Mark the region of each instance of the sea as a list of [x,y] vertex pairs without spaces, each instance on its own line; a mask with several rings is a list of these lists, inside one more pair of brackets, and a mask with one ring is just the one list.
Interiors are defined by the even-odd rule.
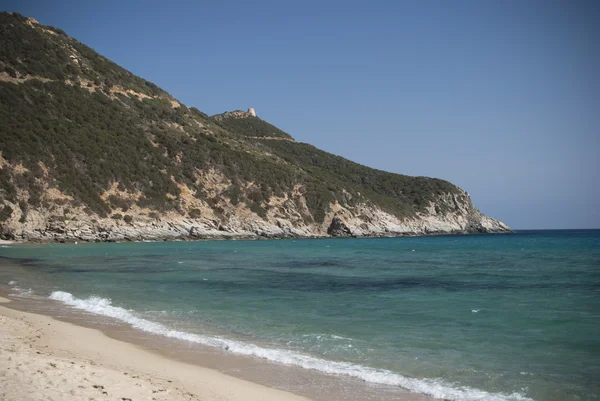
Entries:
[[0,247],[0,290],[14,302],[7,305],[101,328],[108,334],[193,363],[204,364],[227,373],[322,400],[359,400],[562,401],[600,400],[600,230],[536,230],[510,234],[460,235],[361,239],[288,239],[284,240],[50,244],[11,244]]

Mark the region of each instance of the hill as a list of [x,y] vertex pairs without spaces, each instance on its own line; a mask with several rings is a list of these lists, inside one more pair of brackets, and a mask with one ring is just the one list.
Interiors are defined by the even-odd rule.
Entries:
[[108,60],[61,30],[14,13],[0,13],[0,152],[0,237],[7,239],[42,240],[127,240],[228,237],[356,236],[509,231],[507,226],[478,212],[466,192],[444,180],[395,174],[372,169],[295,141],[292,136],[249,112],[235,111],[210,117],[193,107],[187,107],[165,91]]

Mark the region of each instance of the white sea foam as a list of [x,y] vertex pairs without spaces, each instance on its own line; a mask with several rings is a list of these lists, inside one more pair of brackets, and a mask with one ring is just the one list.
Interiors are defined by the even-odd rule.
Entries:
[[354,339],[346,337],[336,335],[332,334],[329,336],[334,339],[338,339],[349,340],[354,341]]
[[134,328],[154,334],[224,349],[239,354],[258,357],[282,364],[316,370],[328,374],[344,375],[360,379],[368,382],[401,387],[438,398],[460,401],[534,401],[518,393],[508,394],[492,393],[464,386],[456,387],[440,379],[418,379],[406,377],[388,370],[377,369],[346,362],[329,361],[286,350],[265,348],[256,345],[223,338],[200,335],[170,329],[162,324],[138,317],[134,312],[117,306],[113,306],[110,299],[93,296],[86,299],[80,299],[67,292],[55,291],[48,298],[59,301],[78,309],[113,318],[129,324]]
[[16,281],[12,280],[8,282],[8,285],[16,285],[17,283]]
[[11,294],[11,296],[16,297],[31,297],[34,295],[34,291],[31,288],[25,289],[16,286],[11,289],[18,292],[15,294]]

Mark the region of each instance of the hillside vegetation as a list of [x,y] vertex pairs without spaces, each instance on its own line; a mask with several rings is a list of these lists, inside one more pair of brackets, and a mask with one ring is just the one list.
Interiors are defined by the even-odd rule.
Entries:
[[[425,213],[433,203],[438,214],[449,213],[460,207],[450,202],[437,202],[441,197],[463,196],[464,192],[446,181],[422,177],[412,177],[375,170],[294,140],[288,133],[257,117],[251,116],[232,117],[231,113],[210,117],[193,107],[188,108],[156,85],[132,74],[56,28],[44,25],[15,13],[0,13],[0,187],[0,221],[28,224],[30,211],[39,211],[38,219],[57,218],[68,221],[70,211],[80,210],[97,219],[109,218],[120,220],[135,208],[137,216],[125,218],[130,224],[143,214],[158,219],[171,213],[194,220],[209,215],[224,222],[246,210],[259,219],[287,218],[296,225],[321,225],[331,215],[333,204],[351,209],[359,205],[370,205],[394,216],[400,221]],[[4,227],[4,232],[15,229]]]

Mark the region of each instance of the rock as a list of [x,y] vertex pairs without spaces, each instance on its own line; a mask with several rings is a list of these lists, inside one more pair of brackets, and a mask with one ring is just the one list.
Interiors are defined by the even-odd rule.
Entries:
[[346,225],[339,217],[335,216],[332,220],[330,225],[326,232],[333,237],[347,237],[352,236],[352,232]]
[[88,241],[92,242],[111,241],[167,241],[191,239],[267,238],[338,237],[391,236],[463,233],[510,232],[509,228],[503,223],[484,215],[477,210],[466,193],[442,194],[421,212],[410,218],[400,219],[370,203],[357,203],[351,206],[334,203],[330,204],[323,224],[306,220],[307,211],[300,186],[293,199],[287,197],[278,199],[280,207],[271,207],[265,217],[260,217],[239,205],[217,218],[209,212],[196,219],[191,220],[178,213],[149,218],[146,214],[132,209],[128,213],[136,221],[135,225],[125,225],[108,217],[91,216],[73,207],[67,220],[56,220],[56,211],[40,209],[31,213],[26,223],[20,223],[17,218],[0,223],[0,238],[12,240],[18,238],[23,240],[44,242],[53,241]]

